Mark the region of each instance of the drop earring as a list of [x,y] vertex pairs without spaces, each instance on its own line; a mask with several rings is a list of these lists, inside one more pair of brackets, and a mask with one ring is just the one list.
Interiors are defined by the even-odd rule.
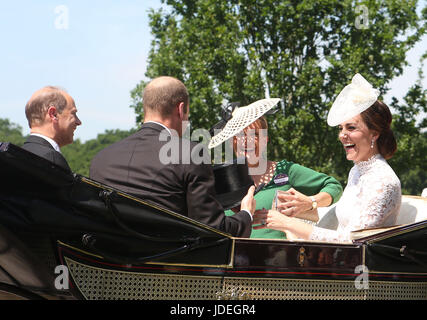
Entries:
[[374,145],[374,141],[372,138],[371,143],[371,144],[370,148],[373,149]]

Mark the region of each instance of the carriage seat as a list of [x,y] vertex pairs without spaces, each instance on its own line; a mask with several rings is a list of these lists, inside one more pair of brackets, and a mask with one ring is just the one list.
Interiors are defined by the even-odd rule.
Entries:
[[[402,200],[401,207],[396,221],[396,225],[400,225],[409,224],[425,220],[427,220],[427,198],[418,196],[403,195]],[[336,230],[338,225],[338,221],[335,212],[335,203],[333,206],[327,207],[318,208],[319,221],[316,225],[319,227]]]

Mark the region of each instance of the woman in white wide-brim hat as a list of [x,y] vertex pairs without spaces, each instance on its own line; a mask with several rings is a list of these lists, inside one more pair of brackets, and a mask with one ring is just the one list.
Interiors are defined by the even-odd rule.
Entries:
[[[272,161],[267,159],[266,153],[268,138],[267,134],[268,126],[265,114],[269,114],[274,107],[281,99],[264,99],[234,110],[232,117],[221,131],[211,139],[209,147],[213,148],[232,138],[234,152],[238,158],[246,157],[250,174],[258,191],[254,197],[257,205],[257,209],[271,208],[277,190],[284,192],[279,195],[281,203],[278,208],[282,213],[314,220],[317,218],[317,210],[312,209],[317,206],[324,207],[336,202],[342,194],[342,187],[336,179],[325,174],[317,172],[311,169],[286,160]],[[276,230],[265,228],[259,230],[255,225],[251,234],[251,238],[286,238],[286,234],[280,230]],[[266,221],[257,219],[254,224],[262,224]],[[232,215],[232,211],[226,211],[226,215]]]
[[339,126],[339,139],[345,150],[347,159],[353,161],[354,165],[349,173],[347,185],[341,198],[336,205],[336,214],[338,221],[338,230],[330,230],[310,225],[289,217],[274,210],[258,212],[254,221],[266,219],[266,225],[261,227],[269,228],[286,232],[296,238],[322,241],[341,242],[351,242],[351,231],[370,228],[391,226],[395,224],[401,202],[401,188],[399,179],[385,160],[392,157],[397,147],[396,141],[390,127],[392,118],[389,108],[382,102],[378,100],[379,91],[373,88],[360,74],[356,74],[353,78],[351,83],[343,89],[336,99],[328,115],[328,125],[333,126]]

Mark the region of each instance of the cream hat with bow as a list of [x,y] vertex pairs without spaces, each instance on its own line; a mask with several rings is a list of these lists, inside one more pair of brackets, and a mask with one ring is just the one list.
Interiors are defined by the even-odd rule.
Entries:
[[335,100],[328,114],[327,122],[329,126],[336,126],[343,122],[348,120],[359,114],[370,107],[377,99],[381,91],[373,88],[371,84],[361,75],[358,73],[352,78],[352,82],[342,90]]

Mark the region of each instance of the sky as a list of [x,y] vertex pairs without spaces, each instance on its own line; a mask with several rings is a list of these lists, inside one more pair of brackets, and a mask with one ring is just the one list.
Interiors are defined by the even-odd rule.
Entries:
[[[89,1],[75,0],[18,0],[12,1],[0,0],[0,118],[6,118],[22,127],[24,136],[28,134],[29,130],[24,111],[26,102],[35,91],[47,85],[55,85],[65,88],[75,101],[78,109],[78,115],[83,124],[76,129],[74,138],[83,142],[96,137],[108,129],[117,129],[128,130],[135,127],[135,112],[130,106],[131,102],[130,92],[145,76],[148,55],[152,38],[150,31],[148,13],[149,8],[159,9],[162,5],[159,0],[93,0]],[[403,75],[392,80],[389,85],[392,90],[383,98],[387,104],[391,101],[391,95],[401,98],[416,79],[420,56],[427,50],[427,35],[407,55],[410,66],[406,67]],[[427,65],[423,71],[427,78]],[[427,87],[426,79],[422,86]]]

